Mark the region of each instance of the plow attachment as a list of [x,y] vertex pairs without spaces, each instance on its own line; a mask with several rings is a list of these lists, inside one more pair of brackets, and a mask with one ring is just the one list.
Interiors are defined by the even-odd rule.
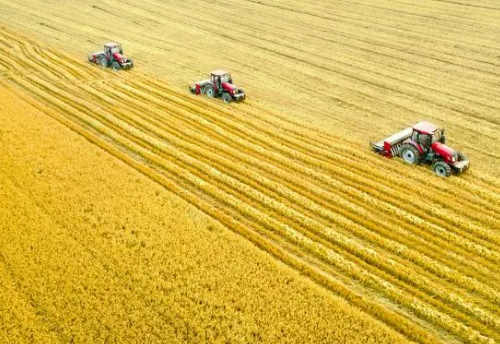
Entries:
[[376,142],[371,142],[370,144],[373,151],[377,153],[381,154],[385,156],[391,157],[399,155],[402,143],[412,135],[413,128],[409,127],[409,128],[395,134],[380,141]]

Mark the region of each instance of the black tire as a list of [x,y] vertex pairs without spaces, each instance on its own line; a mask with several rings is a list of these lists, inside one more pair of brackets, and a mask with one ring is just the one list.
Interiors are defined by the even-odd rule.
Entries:
[[400,157],[406,162],[410,164],[417,165],[421,164],[421,158],[422,158],[421,154],[416,147],[411,144],[407,143],[402,146],[400,153]]
[[120,64],[118,62],[114,61],[111,66],[114,72],[115,71],[119,71],[121,68]]
[[437,175],[441,177],[449,177],[451,173],[451,167],[443,161],[437,161],[432,167],[433,170],[436,174]]
[[231,102],[232,100],[232,98],[230,94],[226,92],[222,94],[222,100],[227,104]]
[[97,61],[98,61],[98,62],[102,67],[107,68],[108,66],[108,62],[104,56],[100,56]]
[[131,70],[134,66],[134,64],[132,59],[130,59],[130,63],[131,63],[130,68]]
[[211,85],[205,85],[203,89],[205,94],[210,98],[214,98],[216,97],[216,93],[214,87]]

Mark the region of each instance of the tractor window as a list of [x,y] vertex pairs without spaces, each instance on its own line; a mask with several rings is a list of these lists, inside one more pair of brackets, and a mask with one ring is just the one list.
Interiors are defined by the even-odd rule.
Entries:
[[221,77],[221,82],[223,83],[230,82],[231,79],[230,74],[226,74],[222,76]]
[[430,139],[431,139],[430,135],[424,134],[421,133],[417,131],[413,131],[411,139],[416,142],[420,144],[423,148],[429,147],[430,143]]
[[421,134],[420,137],[420,143],[422,147],[428,147],[430,144],[430,139],[429,135],[427,135]]
[[437,129],[439,130],[436,130],[432,136],[432,143],[439,141],[442,135],[442,134],[441,130]]
[[419,132],[415,131],[413,131],[411,139],[416,142],[418,142],[418,140]]
[[111,49],[111,53],[115,54],[116,53],[121,53],[121,50],[120,46],[116,46],[112,48]]

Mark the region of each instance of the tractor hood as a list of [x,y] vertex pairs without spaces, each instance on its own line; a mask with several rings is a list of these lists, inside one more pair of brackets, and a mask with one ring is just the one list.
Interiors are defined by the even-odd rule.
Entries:
[[440,142],[436,142],[431,145],[432,150],[440,155],[447,161],[451,158],[457,156],[457,152],[451,148],[444,144]]
[[122,54],[118,53],[114,53],[113,56],[115,59],[115,60],[119,60],[120,61],[124,58]]
[[119,53],[114,53],[113,56],[116,61],[120,61],[120,63],[123,59],[128,60],[128,59],[121,54]]
[[229,92],[229,91],[236,90],[237,90],[237,87],[230,83],[229,83],[225,82],[227,83],[222,83],[222,85],[223,89],[224,89]]

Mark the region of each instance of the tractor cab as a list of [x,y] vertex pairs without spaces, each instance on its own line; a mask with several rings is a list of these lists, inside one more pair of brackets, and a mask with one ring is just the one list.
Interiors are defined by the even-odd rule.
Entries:
[[106,43],[104,46],[104,51],[108,56],[112,56],[117,53],[118,53],[121,55],[123,55],[123,50],[120,44],[111,42],[110,43]]
[[221,92],[223,88],[223,84],[226,83],[232,84],[232,79],[230,73],[220,70],[212,71],[210,81],[215,85],[217,90],[221,90]]
[[429,122],[420,122],[413,126],[413,131],[411,136],[411,140],[419,144],[422,149],[427,152],[430,148],[432,144],[436,142],[445,143],[444,129],[442,129]]

